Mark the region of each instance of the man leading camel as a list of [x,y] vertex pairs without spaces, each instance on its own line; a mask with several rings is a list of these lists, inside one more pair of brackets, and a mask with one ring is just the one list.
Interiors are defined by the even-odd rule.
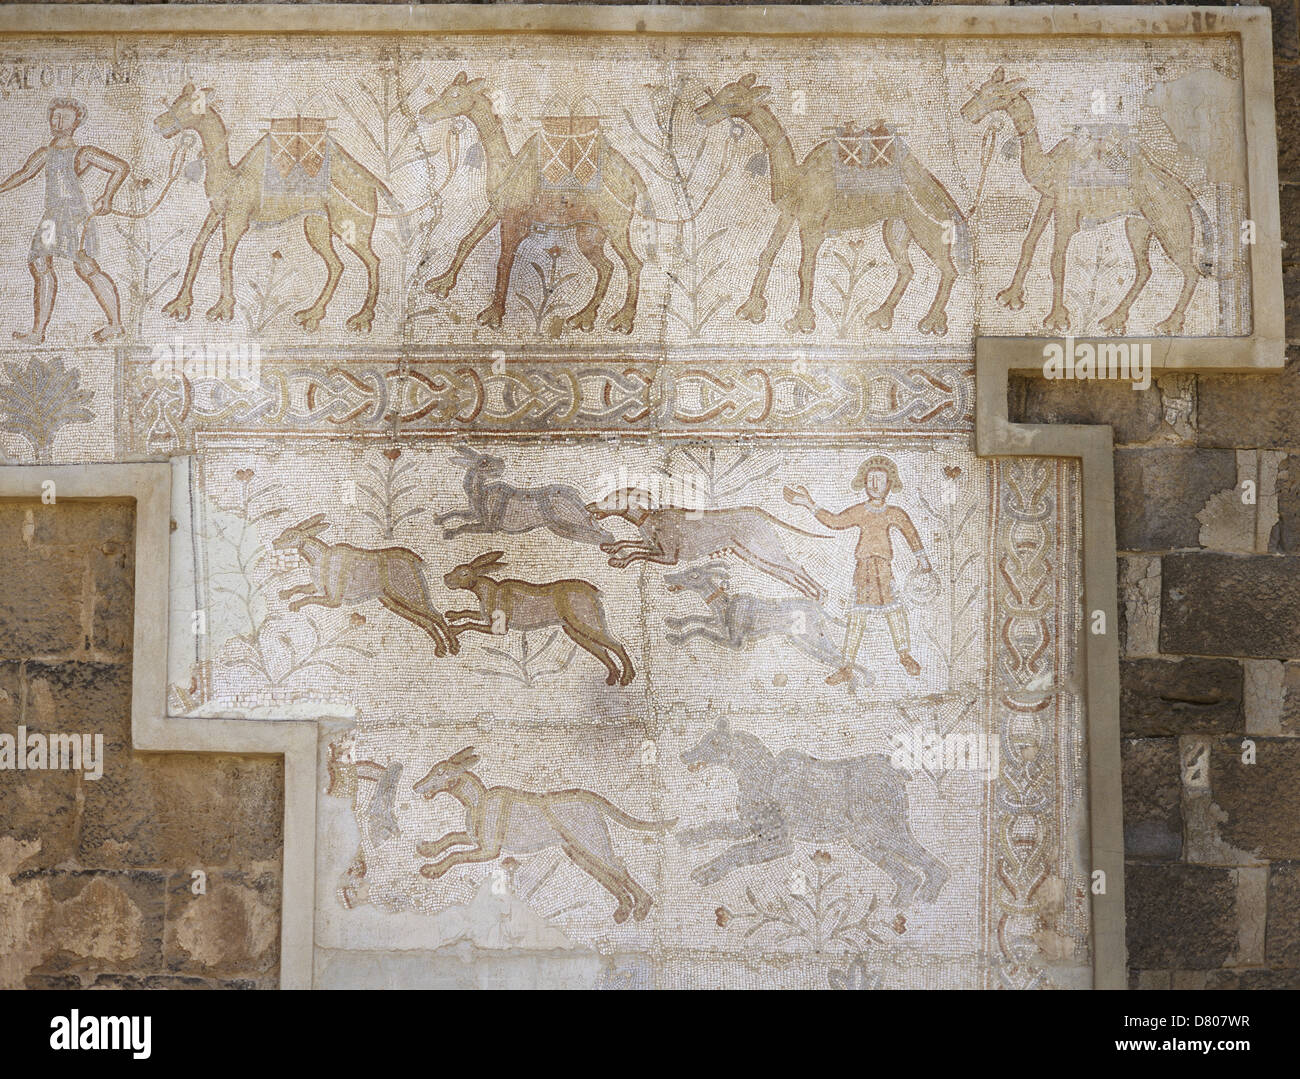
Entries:
[[904,508],[885,504],[889,494],[902,488],[895,464],[887,456],[875,455],[865,460],[851,484],[852,490],[867,492],[868,500],[835,513],[816,504],[805,486],[784,488],[786,501],[812,511],[819,522],[831,529],[859,529],[854,578],[855,604],[850,610],[843,653],[847,664],[824,679],[831,686],[850,680],[869,614],[884,617],[900,662],[910,676],[919,676],[922,667],[910,653],[910,636],[907,615],[895,591],[892,570],[893,549],[890,529],[898,529],[914,554],[921,572],[930,573],[931,566],[916,528]]
[[[34,281],[34,318],[31,332],[14,331],[17,340],[33,344],[43,344],[59,288],[53,262],[56,255],[71,261],[78,276],[87,284],[109,322],[91,335],[100,343],[122,336],[118,291],[112,279],[97,264],[98,238],[93,217],[109,213],[114,195],[130,171],[126,162],[95,146],[76,144],[73,133],[85,118],[86,107],[72,98],[53,99],[47,112],[51,136],[50,143],[37,149],[20,169],[0,183],[0,193],[17,188],[44,171],[46,183],[45,212],[34,233],[27,262]],[[102,195],[91,204],[80,180],[94,166],[109,174]]]

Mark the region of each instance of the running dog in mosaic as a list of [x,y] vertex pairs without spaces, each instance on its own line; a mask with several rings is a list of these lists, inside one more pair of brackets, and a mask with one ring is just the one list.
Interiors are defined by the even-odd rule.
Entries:
[[720,881],[734,870],[788,856],[794,849],[794,842],[843,842],[888,874],[896,886],[895,904],[908,907],[919,889],[923,903],[937,900],[950,875],[949,870],[916,840],[911,830],[904,777],[884,753],[837,760],[823,760],[792,748],[775,755],[756,736],[734,729],[723,719],[716,727],[680,757],[691,771],[711,766],[726,768],[734,774],[738,788],[738,817],[679,831],[676,838],[686,847],[725,839],[741,841],[716,857],[695,867],[690,876],[704,887]]
[[615,516],[624,518],[639,529],[643,539],[600,545],[609,556],[609,565],[621,569],[639,560],[672,566],[730,554],[808,597],[822,601],[827,591],[784,551],[777,528],[808,538],[825,539],[830,537],[804,531],[755,506],[714,509],[688,509],[672,506],[651,507],[651,495],[640,488],[622,488],[587,506],[597,520]]
[[537,583],[512,578],[494,579],[486,574],[500,568],[505,552],[493,550],[457,566],[444,576],[448,589],[472,591],[479,600],[479,608],[446,612],[454,636],[469,632],[497,635],[513,630],[524,631],[553,626],[560,627],[567,637],[602,663],[608,671],[607,684],[626,686],[634,679],[635,671],[626,649],[609,631],[599,588],[584,580],[568,579]]
[[678,632],[665,635],[668,642],[679,645],[694,639],[703,639],[735,651],[742,651],[767,638],[779,637],[810,658],[836,671],[851,665],[834,639],[837,634],[833,627],[844,625],[830,617],[819,603],[806,597],[787,597],[778,599],[731,591],[729,573],[725,564],[717,561],[664,575],[664,584],[670,593],[689,591],[699,596],[709,610],[709,616],[665,617],[665,624]]
[[344,543],[326,544],[318,535],[330,527],[323,514],[316,514],[282,531],[271,544],[275,550],[294,550],[307,565],[312,583],[297,585],[279,592],[280,599],[290,599],[289,610],[296,611],[309,604],[330,607],[352,606],[377,598],[386,608],[418,626],[432,637],[436,656],[459,651],[456,633],[432,604],[419,555],[405,548],[364,549]]
[[466,808],[465,831],[447,833],[438,839],[417,844],[415,854],[432,860],[420,868],[421,875],[435,880],[457,865],[493,861],[502,855],[527,855],[558,847],[575,864],[608,891],[618,903],[611,917],[620,925],[630,917],[639,922],[648,915],[654,899],[633,877],[614,849],[608,827],[610,820],[626,829],[641,832],[661,832],[673,828],[677,820],[647,821],[631,816],[600,795],[587,790],[571,789],[538,793],[507,786],[488,786],[470,769],[481,760],[471,746],[434,765],[413,787],[414,793],[428,800],[447,792]]

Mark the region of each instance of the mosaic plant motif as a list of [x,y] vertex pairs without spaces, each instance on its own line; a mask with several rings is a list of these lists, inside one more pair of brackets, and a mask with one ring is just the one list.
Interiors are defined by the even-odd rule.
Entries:
[[377,969],[420,984],[875,987],[1087,985],[1091,979],[1083,715],[1075,666],[1080,600],[1079,475],[1074,462],[973,455],[975,334],[1249,334],[1239,56],[1233,38],[835,39],[646,36],[341,35],[296,39],[293,53],[258,35],[125,36],[2,43],[0,73],[36,64],[48,80],[4,82],[2,192],[0,301],[12,324],[0,352],[0,447],[15,460],[173,459],[169,707],[175,715],[310,719],[320,723],[315,982],[364,985]]

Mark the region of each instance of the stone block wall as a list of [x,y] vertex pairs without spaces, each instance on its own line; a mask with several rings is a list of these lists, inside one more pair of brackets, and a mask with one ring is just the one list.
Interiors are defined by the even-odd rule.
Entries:
[[1110,423],[1114,427],[1121,622],[1121,708],[1130,984],[1136,988],[1300,988],[1300,125],[1300,51],[1295,0],[1272,2],[1283,237],[1259,236],[1260,245],[1283,243],[1289,361],[1285,374],[1258,376],[1165,375],[1141,393],[1126,385],[1016,379],[1011,390],[1011,416],[1027,422]]
[[[130,729],[135,514],[130,502],[0,502],[0,714],[0,730],[103,734],[103,778],[62,770],[0,771],[0,988],[161,987],[190,988],[275,987],[278,983],[282,830],[283,769],[277,759],[203,754],[143,754],[132,750]],[[205,890],[196,895],[194,870],[203,872]]]

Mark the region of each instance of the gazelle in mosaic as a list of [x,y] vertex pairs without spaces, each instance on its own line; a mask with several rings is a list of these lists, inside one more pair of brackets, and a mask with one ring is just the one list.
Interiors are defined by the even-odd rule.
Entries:
[[318,513],[284,530],[271,544],[275,550],[295,550],[307,566],[312,581],[279,592],[280,599],[291,599],[288,610],[296,611],[307,605],[319,605],[332,608],[350,607],[376,598],[386,608],[422,629],[433,639],[435,655],[455,654],[460,650],[456,634],[432,604],[419,555],[406,548],[365,549],[343,543],[327,544],[318,535],[330,527],[323,514]]

